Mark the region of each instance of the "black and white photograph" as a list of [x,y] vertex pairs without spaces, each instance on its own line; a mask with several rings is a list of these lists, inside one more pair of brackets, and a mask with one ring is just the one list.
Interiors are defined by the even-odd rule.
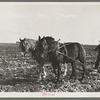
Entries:
[[76,2],[78,3],[72,2],[0,2],[0,97],[5,96],[10,96],[14,93],[20,96],[29,97],[72,97],[76,95],[78,97],[82,96],[87,95],[87,97],[91,95],[91,97],[96,97],[96,93],[100,98],[100,62],[100,7],[100,3],[87,2],[81,3],[83,2]]

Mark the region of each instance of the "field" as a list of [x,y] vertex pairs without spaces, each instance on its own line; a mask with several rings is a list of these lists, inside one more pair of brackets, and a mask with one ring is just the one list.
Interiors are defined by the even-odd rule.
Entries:
[[[38,63],[35,60],[31,59],[29,55],[25,56],[27,57],[22,57],[20,54],[18,47],[18,44],[10,43],[1,43],[0,46],[0,91],[3,92],[100,92],[100,70],[97,71],[93,69],[97,54],[98,53],[92,50],[97,46],[93,45],[83,45],[86,50],[87,54],[86,67],[85,77],[83,81],[81,83],[78,79],[81,75],[82,71],[80,66],[76,66],[81,70],[76,70],[77,75],[77,79],[75,80],[73,79],[69,80],[69,77],[71,72],[71,68],[70,64],[68,64],[68,68],[67,75],[63,78],[62,76],[60,77],[64,80],[58,83],[55,83],[55,75],[52,73],[52,67],[49,68],[51,68],[49,71],[48,69],[48,74],[46,78],[43,79],[43,81],[38,81],[39,79],[39,73],[40,75]],[[49,62],[48,64],[50,65]]]

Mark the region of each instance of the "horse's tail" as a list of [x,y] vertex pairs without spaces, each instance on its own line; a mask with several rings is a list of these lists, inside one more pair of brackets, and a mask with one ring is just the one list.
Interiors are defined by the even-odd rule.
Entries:
[[81,63],[85,64],[86,60],[86,52],[84,48],[81,44],[78,44],[79,50],[79,59]]

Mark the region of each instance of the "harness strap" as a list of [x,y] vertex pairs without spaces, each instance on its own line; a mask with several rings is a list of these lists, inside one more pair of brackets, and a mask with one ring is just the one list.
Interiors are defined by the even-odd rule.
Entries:
[[64,49],[66,45],[70,45],[69,44],[65,44],[65,42],[61,47],[60,45],[58,49],[60,49],[64,47]]
[[[67,48],[66,50],[65,45],[69,45],[70,44],[65,44],[65,42],[62,46],[58,46],[57,44],[56,48],[60,49],[64,47],[67,54]],[[48,51],[50,52],[55,50],[56,49],[52,49],[50,50]],[[59,44],[59,43],[58,42],[58,44]]]
[[66,55],[65,55],[62,53],[58,51],[55,51],[58,53],[62,55],[67,57],[68,58],[72,61],[77,63],[78,64],[83,66],[84,67],[86,66],[82,63]]

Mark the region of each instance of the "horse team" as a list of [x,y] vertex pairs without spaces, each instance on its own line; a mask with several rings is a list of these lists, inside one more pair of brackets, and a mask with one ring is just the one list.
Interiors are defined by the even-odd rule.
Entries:
[[[21,53],[24,57],[26,54],[27,53],[31,53],[32,58],[36,60],[39,64],[40,72],[40,80],[42,80],[42,76],[45,77],[46,77],[45,67],[44,66],[45,62],[51,62],[53,67],[53,71],[57,78],[57,82],[58,81],[60,80],[61,72],[62,65],[65,65],[65,63],[71,63],[72,68],[72,72],[70,76],[70,79],[74,77],[76,78],[76,72],[75,74],[76,65],[79,65],[80,68],[81,66],[83,70],[81,71],[83,72],[80,81],[82,81],[84,77],[84,73],[86,68],[85,66],[86,58],[86,52],[82,45],[81,44],[76,42],[60,43],[60,42],[55,40],[53,37],[49,37],[49,36],[41,38],[40,35],[38,39],[38,40],[29,39],[23,38],[25,39],[20,39],[20,43],[19,46],[21,50]],[[98,51],[98,56],[95,64],[95,68],[97,69],[99,65],[100,55],[100,45],[99,45],[94,49]],[[65,67],[65,70],[63,76],[65,76],[66,75],[67,67]]]

